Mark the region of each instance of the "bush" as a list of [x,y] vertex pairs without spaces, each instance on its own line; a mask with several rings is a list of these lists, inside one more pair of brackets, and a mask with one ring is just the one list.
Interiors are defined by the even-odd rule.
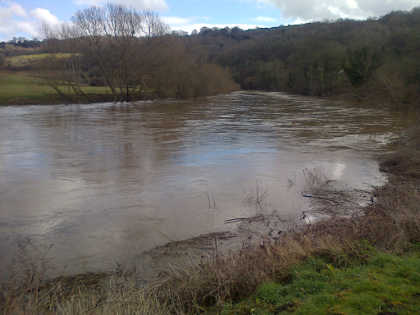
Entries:
[[2,67],[5,63],[5,57],[1,52],[0,54],[0,67]]

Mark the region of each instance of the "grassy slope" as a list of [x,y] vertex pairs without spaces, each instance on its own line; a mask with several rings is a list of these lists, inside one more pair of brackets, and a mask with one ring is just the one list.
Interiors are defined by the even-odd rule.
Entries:
[[288,313],[305,314],[418,314],[420,310],[420,250],[413,252],[402,257],[378,252],[370,256],[365,263],[355,263],[349,266],[339,268],[320,258],[312,258],[293,269],[288,282],[282,283],[269,282],[261,285],[253,296],[235,305],[227,305],[221,314],[284,314]]
[[[62,102],[54,90],[43,82],[42,80],[35,77],[29,73],[21,72],[0,71],[0,105],[29,104],[50,104]],[[108,89],[103,87],[84,87],[84,92],[88,94],[109,94]]]
[[23,55],[10,57],[6,58],[6,60],[5,64],[9,65],[13,67],[20,67],[30,65],[34,63],[42,60],[46,58],[53,57],[60,59],[63,58],[68,58],[73,54],[67,53],[52,54],[48,53],[39,53],[41,54],[37,54]]
[[33,101],[34,103],[39,102],[55,94],[55,93],[51,88],[47,86],[42,84],[40,80],[24,74],[19,73],[5,72],[0,72],[0,105],[3,105],[29,101]]

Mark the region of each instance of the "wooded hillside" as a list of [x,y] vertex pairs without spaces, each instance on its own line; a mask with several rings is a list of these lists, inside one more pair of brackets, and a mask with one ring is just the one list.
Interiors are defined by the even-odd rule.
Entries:
[[209,60],[231,69],[234,79],[244,89],[253,89],[285,91],[307,95],[326,96],[347,93],[363,96],[367,95],[385,98],[398,103],[411,102],[416,101],[420,93],[420,7],[409,12],[393,12],[381,18],[364,21],[342,20],[331,22],[320,22],[301,25],[243,31],[236,29],[228,29],[216,30],[204,29],[198,34],[186,39],[197,52],[206,52]]

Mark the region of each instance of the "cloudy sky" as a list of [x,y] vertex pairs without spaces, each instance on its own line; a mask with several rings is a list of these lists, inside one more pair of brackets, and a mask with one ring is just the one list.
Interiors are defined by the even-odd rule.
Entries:
[[69,20],[76,11],[92,5],[101,5],[107,2],[120,3],[140,9],[148,8],[158,11],[165,21],[170,25],[173,30],[184,30],[189,32],[195,29],[199,30],[203,26],[211,27],[238,26],[244,29],[259,27],[269,27],[287,24],[292,24],[329,19],[346,18],[364,19],[362,18],[381,16],[393,10],[407,10],[420,5],[420,0],[210,0],[80,0],[68,0],[64,1],[56,0],[0,0],[0,40],[7,40],[15,36],[38,37],[40,24],[44,22],[53,25],[58,25]]

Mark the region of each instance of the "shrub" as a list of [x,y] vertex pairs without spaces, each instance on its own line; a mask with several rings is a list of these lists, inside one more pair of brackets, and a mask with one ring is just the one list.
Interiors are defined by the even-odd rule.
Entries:
[[0,67],[2,67],[5,63],[5,57],[1,52],[0,54]]

